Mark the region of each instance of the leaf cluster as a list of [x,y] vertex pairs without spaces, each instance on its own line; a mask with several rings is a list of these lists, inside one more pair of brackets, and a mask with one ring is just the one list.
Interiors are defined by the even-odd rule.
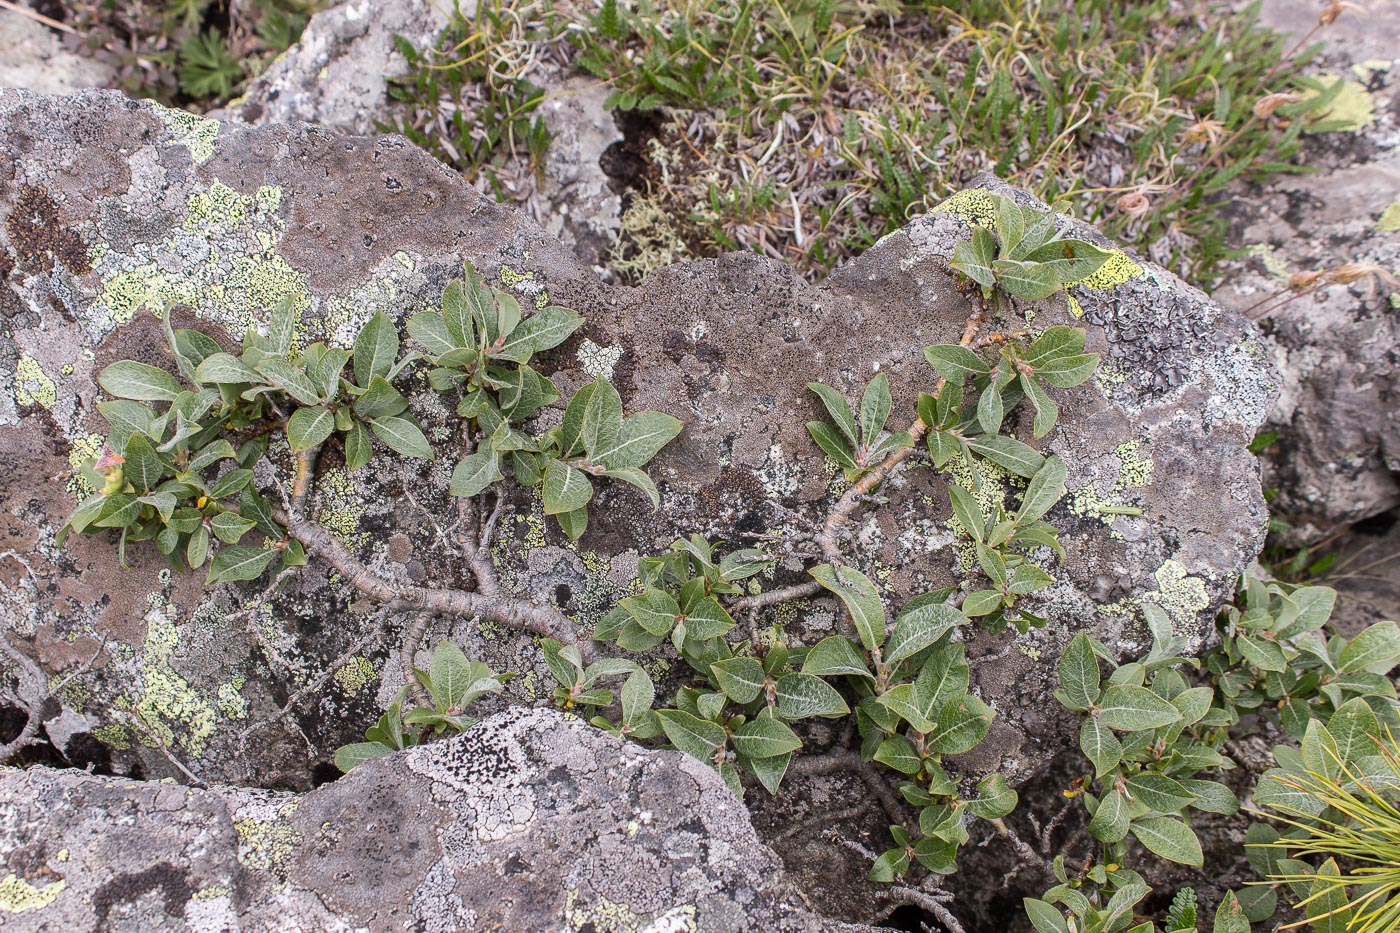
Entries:
[[845,397],[834,389],[819,383],[809,383],[808,388],[820,398],[832,422],[811,421],[806,424],[807,429],[820,448],[841,467],[847,480],[854,483],[871,468],[882,462],[889,453],[914,445],[913,439],[906,431],[886,432],[884,428],[890,414],[892,404],[887,375],[879,372],[867,385],[863,393],[858,417]]
[[1070,237],[1061,227],[1055,211],[1044,212],[1018,204],[1009,197],[987,192],[994,206],[996,223],[994,231],[985,226],[974,226],[972,239],[956,244],[950,266],[979,285],[984,299],[990,299],[998,291],[1015,298],[1026,300],[1042,300],[1092,275],[1108,260],[1111,252],[1086,241]]
[[414,675],[430,699],[431,705],[404,708],[405,688],[385,713],[366,733],[366,742],[343,745],[335,751],[334,761],[343,773],[362,763],[419,744],[430,736],[466,731],[476,720],[464,713],[480,697],[499,692],[512,674],[494,674],[485,663],[468,660],[458,645],[443,640],[432,650],[428,670],[414,669]]
[[[1185,641],[1172,635],[1167,614],[1154,604],[1143,606],[1153,635],[1153,648],[1143,659],[1118,666],[1108,648],[1082,631],[1070,642],[1060,660],[1056,699],[1066,708],[1081,714],[1079,746],[1094,768],[1083,784],[1091,835],[1106,845],[1106,861],[1122,863],[1125,841],[1130,834],[1148,850],[1165,859],[1199,867],[1204,862],[1200,843],[1190,824],[1189,810],[1231,815],[1240,804],[1226,785],[1198,777],[1200,771],[1234,767],[1211,743],[1188,731],[1191,727],[1211,720],[1213,692],[1209,686],[1192,686],[1178,668],[1194,663],[1177,654]],[[1101,662],[1109,667],[1109,677],[1103,678]],[[1100,793],[1090,791],[1095,781]]]
[[624,417],[621,399],[613,385],[601,377],[579,388],[568,402],[561,424],[535,436],[518,427],[561,396],[552,382],[529,365],[533,356],[562,344],[584,323],[573,310],[550,305],[525,318],[515,297],[482,281],[468,263],[465,281],[451,283],[444,293],[441,311],[423,311],[409,318],[408,331],[424,349],[433,367],[427,375],[433,389],[456,399],[456,413],[467,420],[477,441],[476,448],[456,465],[450,482],[451,495],[472,498],[504,478],[507,467],[516,482],[525,487],[542,487],[545,514],[553,516],[570,540],[576,540],[586,531],[594,477],[615,478],[642,490],[656,508],[661,504],[657,487],[642,467],[681,431],[682,423],[671,415],[647,411]]
[[1325,720],[1353,699],[1363,699],[1386,727],[1400,729],[1396,708],[1397,693],[1394,681],[1386,675],[1400,662],[1400,629],[1391,621],[1375,623],[1351,639],[1323,630],[1335,605],[1336,591],[1322,586],[1298,586],[1246,576],[1238,601],[1224,609],[1216,621],[1221,643],[1206,655],[1206,666],[1218,690],[1219,700],[1232,725],[1245,715],[1254,715],[1277,725],[1300,742],[1314,719]]
[[[248,327],[237,357],[201,331],[172,328],[167,314],[163,327],[180,376],[138,361],[121,360],[102,369],[97,382],[112,398],[96,406],[110,428],[103,453],[80,468],[98,492],[81,502],[60,533],[60,544],[68,531],[93,532],[119,528],[122,553],[127,543],[152,539],[174,569],[199,568],[211,557],[207,584],[256,579],[279,557],[284,566],[306,563],[300,543],[290,540],[253,484],[253,467],[267,452],[273,431],[283,429],[293,454],[317,447],[339,433],[348,470],[358,469],[370,460],[374,436],[400,455],[427,458],[433,455],[402,394],[390,384],[415,357],[412,353],[398,360],[399,339],[393,324],[380,312],[371,317],[356,339],[353,352],[314,342],[298,352],[293,344],[299,313],[286,301],[272,312],[267,335]],[[242,546],[244,536],[256,530],[266,537],[265,546]]]

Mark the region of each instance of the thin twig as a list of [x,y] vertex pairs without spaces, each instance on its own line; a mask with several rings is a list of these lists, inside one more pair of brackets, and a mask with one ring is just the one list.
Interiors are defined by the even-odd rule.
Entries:
[[908,814],[879,775],[852,750],[825,754],[819,758],[801,758],[791,763],[789,773],[799,776],[817,776],[844,770],[853,774],[862,780],[878,800],[886,815],[894,824],[903,823]]
[[[843,495],[827,518],[816,540],[827,562],[838,566],[843,562],[837,541],[843,529],[872,491],[889,477],[898,466],[914,452],[930,427],[920,416],[906,430],[914,442],[909,446],[893,452],[868,472]],[[978,309],[969,316],[959,344],[970,347],[986,317],[984,310]],[[947,381],[940,378],[932,394],[937,398]]]
[[1037,865],[1047,875],[1054,873],[1050,863],[1038,852],[1029,845],[1017,834],[1015,830],[1001,819],[994,819],[989,821],[997,831],[1001,835],[1008,840],[1023,862]]
[[104,650],[110,637],[110,633],[104,633],[97,648],[87,661],[80,664],[71,672],[49,689],[49,695],[57,695],[70,683],[79,676],[91,670],[93,665]]
[[297,566],[288,566],[279,571],[272,580],[254,600],[243,608],[230,613],[225,620],[225,624],[242,623],[269,660],[286,670],[291,671],[294,667],[269,640],[258,625],[257,617],[268,604],[283,584],[301,569]]
[[286,527],[290,536],[300,542],[309,554],[315,555],[328,563],[359,592],[398,611],[405,610],[467,618],[477,617],[541,636],[554,638],[564,644],[576,647],[586,659],[596,654],[591,644],[577,635],[573,623],[553,606],[502,595],[494,596],[455,589],[396,584],[373,572],[324,527],[302,517],[274,511],[274,518]]
[[[35,662],[16,648],[4,632],[0,629],[0,649],[16,667],[16,682],[15,699],[26,714],[26,721],[16,738],[0,746],[0,764],[8,760],[24,748],[41,742],[36,736],[42,721],[42,707],[47,700],[57,694],[77,677],[90,670],[106,647],[109,635],[104,634],[97,648],[88,660],[79,664],[68,674],[50,687],[43,672]],[[12,550],[0,553],[0,560],[11,558],[21,565],[37,588],[38,579],[28,561]]]
[[427,614],[421,614],[415,618],[406,629],[399,647],[399,663],[405,682],[410,694],[419,706],[432,706],[431,698],[414,673],[414,662],[416,653],[431,622],[433,617]]
[[784,840],[812,828],[814,824],[818,824],[829,831],[836,823],[856,818],[867,812],[867,807],[863,804],[858,804],[844,809],[833,811],[824,811],[815,815],[808,819],[795,822],[774,836],[771,841],[776,842]]
[[8,10],[38,22],[44,25],[70,34],[77,34],[77,30],[69,25],[22,6],[9,0],[0,0],[0,9]]
[[304,514],[305,501],[310,491],[321,447],[320,444],[297,454],[296,465],[292,495],[288,507],[289,511],[299,514]]
[[498,489],[494,489],[495,504],[489,517],[482,527],[478,546],[479,556],[486,556],[489,552],[500,517],[503,513],[506,502],[506,496]]
[[208,787],[207,783],[176,757],[167,745],[162,736],[155,732],[144,720],[139,713],[133,711],[126,714],[124,718],[146,737],[159,752],[177,769],[188,778],[192,785],[203,789]]
[[879,858],[878,854],[863,845],[854,839],[849,839],[841,836],[835,830],[831,830],[829,834],[837,843],[850,850],[873,862]]
[[808,598],[821,592],[822,588],[815,580],[742,597],[731,603],[731,609],[737,611],[755,611],[785,602]]
[[30,658],[18,651],[4,634],[0,631],[0,649],[17,666],[15,700],[23,709],[26,714],[26,721],[20,732],[13,740],[0,746],[0,763],[7,761],[23,749],[40,741],[36,736],[42,717],[42,706],[50,695],[43,673]]
[[1053,833],[1063,822],[1067,816],[1075,807],[1074,802],[1066,802],[1051,818],[1040,831],[1041,854],[1048,854],[1051,850],[1051,837]]

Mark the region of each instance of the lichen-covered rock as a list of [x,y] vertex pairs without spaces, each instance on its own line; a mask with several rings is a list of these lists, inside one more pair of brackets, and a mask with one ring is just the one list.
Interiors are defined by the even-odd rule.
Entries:
[[[528,304],[550,302],[576,308],[589,323],[541,364],[565,394],[601,373],[615,381],[629,410],[671,411],[687,429],[653,464],[664,506],[654,514],[630,487],[601,485],[582,541],[567,543],[528,492],[515,497],[492,558],[509,590],[556,604],[585,630],[634,585],[638,558],[692,532],[735,543],[786,538],[821,521],[841,483],[802,427],[819,413],[805,383],[818,379],[854,395],[876,369],[889,373],[899,419],[934,379],[920,348],[957,339],[973,306],[946,267],[952,248],[986,212],[986,193],[968,191],[890,237],[819,287],[779,264],[745,253],[660,270],[637,288],[609,287],[534,223],[488,200],[401,138],[360,139],[301,125],[230,126],[103,93],[56,99],[4,91],[0,96],[0,254],[9,269],[0,291],[0,451],[12,468],[0,475],[6,522],[0,531],[1,569],[4,631],[52,677],[98,658],[66,686],[46,721],[59,752],[96,735],[116,770],[173,775],[167,751],[205,778],[303,788],[336,745],[356,739],[403,683],[391,651],[409,618],[398,617],[346,672],[270,726],[284,702],[375,624],[374,609],[342,580],[314,565],[292,580],[263,613],[232,625],[229,613],[258,591],[252,585],[206,589],[197,574],[172,576],[149,549],[127,548],[131,570],[119,570],[114,542],[99,534],[54,547],[54,536],[81,491],[73,464],[102,443],[95,372],[122,356],[168,365],[154,310],[225,339],[287,297],[306,311],[305,337],[345,345],[374,310],[398,319],[435,304],[464,259]],[[1157,267],[1120,252],[1099,274],[1031,310],[1033,326],[1080,324],[1106,363],[1092,382],[1062,395],[1063,423],[1046,441],[1068,463],[1070,496],[1051,513],[1069,555],[1036,605],[1050,624],[1026,635],[968,636],[977,692],[999,712],[991,737],[962,766],[1027,775],[1062,747],[1064,720],[1047,700],[1060,648],[1076,630],[1089,629],[1127,655],[1143,645],[1138,605],[1153,600],[1198,645],[1217,606],[1261,545],[1265,516],[1256,463],[1245,447],[1272,403],[1273,377],[1254,330]],[[312,505],[324,524],[367,563],[392,579],[452,587],[470,579],[426,519],[454,510],[445,488],[455,460],[442,401],[418,382],[406,384],[441,457],[428,467],[386,465],[347,475],[336,450],[323,455]],[[898,473],[882,491],[889,501],[862,514],[846,552],[883,587],[891,605],[961,577],[967,550],[940,479],[917,465]],[[437,622],[430,638],[451,636],[471,655],[520,674],[498,703],[540,703],[550,680],[532,640],[468,621]],[[795,644],[810,644],[835,630],[833,602],[815,599],[774,611]],[[802,578],[793,559],[759,582],[765,588]],[[1006,476],[983,488],[984,505],[1019,488]]]
[[[386,79],[405,74],[409,64],[395,47],[394,36],[399,36],[416,48],[430,47],[447,21],[452,5],[426,0],[349,0],[314,14],[297,41],[249,86],[245,94],[214,115],[232,121],[255,123],[297,121],[320,124],[337,131],[370,135],[389,109]],[[472,16],[476,3],[470,1],[460,4],[464,15]]]
[[[373,135],[395,110],[386,93],[386,80],[406,74],[409,64],[394,46],[396,35],[420,50],[431,50],[448,19],[448,5],[424,0],[348,0],[314,15],[297,43],[250,86],[243,96],[213,117],[255,124],[309,122],[342,132]],[[523,209],[553,236],[572,249],[585,265],[601,264],[615,240],[620,226],[621,200],[601,164],[604,153],[623,139],[610,112],[603,105],[611,88],[591,78],[572,76],[558,62],[534,61],[525,77],[545,90],[538,112],[552,138],[537,177],[522,181]],[[474,15],[475,2],[464,2],[457,7],[469,21]]]
[[756,836],[743,809],[712,770],[680,753],[647,751],[552,711],[518,709],[483,720],[462,736],[364,764],[345,778],[302,795],[215,786],[204,790],[167,783],[136,783],[44,768],[0,771],[0,926],[13,931],[121,929],[283,931],[292,930],[543,930],[671,933],[744,930],[811,931],[841,928],[808,912],[787,885],[779,860]]
[[[1273,507],[1294,526],[1295,543],[1313,543],[1344,526],[1400,506],[1400,302],[1400,291],[1373,276],[1329,285],[1286,303],[1275,297],[1293,273],[1336,270],[1345,263],[1368,264],[1400,275],[1400,70],[1392,59],[1395,27],[1400,21],[1400,1],[1382,0],[1361,13],[1347,12],[1324,33],[1328,43],[1317,69],[1328,77],[1350,80],[1360,116],[1354,129],[1305,138],[1308,174],[1283,176],[1231,205],[1241,245],[1254,255],[1231,270],[1214,297],[1228,307],[1259,312],[1279,304],[1264,320],[1265,340],[1282,374],[1280,400],[1268,419],[1279,437],[1267,454],[1267,485],[1280,490]],[[1301,36],[1315,25],[1316,11],[1283,0],[1263,4],[1262,15],[1269,26]]]

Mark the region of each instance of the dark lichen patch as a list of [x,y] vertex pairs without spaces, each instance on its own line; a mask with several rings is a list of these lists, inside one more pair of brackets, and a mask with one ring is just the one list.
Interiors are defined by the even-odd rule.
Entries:
[[159,891],[164,913],[173,918],[182,918],[186,906],[195,892],[189,881],[188,870],[177,868],[169,862],[161,862],[140,872],[116,875],[97,889],[92,898],[92,905],[96,918],[96,929],[118,928],[111,915],[114,909],[121,912],[133,905],[149,892]]
[[24,309],[24,303],[6,280],[10,277],[14,267],[14,259],[7,250],[0,248],[0,317],[8,320],[17,317]]
[[21,190],[21,194],[6,222],[6,232],[21,264],[38,272],[52,272],[57,262],[77,275],[91,270],[86,243],[77,233],[61,224],[58,205],[44,190],[26,185]]

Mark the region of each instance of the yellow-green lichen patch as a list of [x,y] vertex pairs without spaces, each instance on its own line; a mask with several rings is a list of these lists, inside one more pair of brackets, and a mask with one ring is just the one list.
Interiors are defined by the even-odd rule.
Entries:
[[42,370],[37,361],[28,355],[24,355],[18,360],[14,377],[14,397],[16,406],[21,408],[36,405],[49,410],[57,402],[57,393],[55,383]]
[[343,695],[347,697],[353,697],[375,680],[376,673],[372,662],[367,658],[358,655],[353,657],[335,673],[335,679]]
[[317,484],[322,506],[321,523],[344,544],[354,550],[367,543],[369,538],[368,532],[360,530],[361,520],[367,509],[367,504],[354,481],[344,469],[334,469],[327,472]]
[[591,631],[600,619],[622,599],[640,592],[642,588],[637,576],[637,556],[635,552],[627,552],[610,559],[591,549],[577,551],[585,572],[582,587],[575,588],[572,595],[574,611],[567,615],[584,630]]
[[46,907],[55,900],[66,887],[66,880],[59,879],[41,888],[12,873],[0,880],[0,911],[17,914]]
[[[1092,482],[1070,494],[1068,507],[1072,513],[1081,517],[1095,519],[1109,526],[1118,516],[1139,514],[1140,510],[1135,506],[1125,504],[1124,499],[1134,490],[1150,485],[1154,464],[1152,460],[1139,454],[1143,443],[1136,440],[1117,445],[1114,452],[1120,463],[1119,470],[1112,487],[1106,495],[1100,495]],[[1110,537],[1121,539],[1121,535],[1116,531],[1110,529]]]
[[1121,250],[1110,250],[1109,257],[1101,267],[1083,280],[1067,284],[1067,286],[1078,286],[1093,290],[1110,290],[1116,288],[1131,279],[1143,276],[1146,272],[1141,265],[1131,259]]
[[192,192],[186,199],[186,216],[161,243],[139,246],[129,254],[106,250],[94,266],[102,276],[102,289],[92,309],[92,324],[102,333],[129,322],[144,308],[158,315],[177,303],[238,333],[255,317],[288,298],[302,311],[309,307],[310,297],[305,278],[274,251],[286,228],[280,217],[281,189],[264,185],[254,196],[243,195],[217,179],[209,188]]
[[69,452],[69,466],[74,469],[69,476],[69,480],[63,485],[79,503],[97,491],[88,477],[83,475],[83,465],[97,458],[106,442],[106,437],[101,434],[84,434],[73,439],[73,447]]
[[1247,248],[1246,253],[1258,259],[1268,274],[1281,284],[1285,284],[1292,274],[1287,261],[1279,255],[1272,245],[1263,243],[1254,244]]
[[179,640],[179,634],[169,612],[156,607],[146,615],[148,630],[143,646],[144,651],[139,668],[144,689],[135,704],[134,711],[140,720],[167,746],[180,745],[196,758],[202,755],[205,746],[215,729],[215,709],[171,666],[171,659]]
[[638,913],[624,903],[612,900],[602,895],[597,895],[595,904],[587,906],[579,905],[579,889],[569,889],[564,907],[564,916],[570,930],[578,931],[589,930],[593,933],[637,933],[643,929],[663,931],[670,933],[692,933],[696,930],[694,905],[683,905],[673,908],[654,918]]
[[230,887],[222,885],[214,885],[207,888],[201,889],[193,893],[192,898],[200,901],[231,896],[233,892]]
[[131,749],[131,741],[126,728],[119,724],[108,724],[92,729],[91,734],[100,742],[107,747],[123,751]]
[[1167,560],[1154,574],[1159,589],[1142,597],[1142,602],[1152,602],[1160,606],[1170,617],[1174,634],[1191,637],[1199,633],[1198,613],[1208,608],[1210,602],[1203,578],[1189,575],[1184,565],[1174,560]]
[[189,231],[197,231],[202,225],[217,223],[231,226],[246,223],[254,203],[254,197],[242,195],[221,181],[215,181],[208,190],[193,192],[187,200],[187,214],[183,227]]
[[[1370,94],[1362,84],[1335,74],[1319,75],[1320,83],[1330,91],[1335,86],[1333,82],[1343,82],[1341,88],[1331,100],[1318,111],[1307,114],[1304,118],[1304,133],[1348,132],[1363,129],[1374,125],[1374,102]],[[1305,101],[1322,95],[1325,91],[1314,88],[1306,88],[1302,96]]]
[[535,272],[518,272],[502,263],[499,275],[502,283],[512,290],[529,298],[538,311],[548,305],[548,295],[542,283],[538,281]]
[[1106,397],[1111,397],[1117,387],[1122,385],[1127,379],[1127,375],[1125,371],[1110,362],[1106,362],[1101,364],[1094,374],[1094,381],[1101,393]]
[[[947,463],[947,471],[954,482],[972,494],[985,523],[993,523],[997,508],[1005,506],[1007,493],[1014,488],[1024,487],[1025,481],[989,461],[979,461],[977,469],[980,474],[980,484],[972,468],[960,454]],[[959,558],[960,566],[964,572],[974,572],[979,566],[975,543],[960,521],[954,516],[950,516],[946,523],[956,539],[955,548]]]
[[309,294],[305,278],[282,257],[269,248],[261,254],[233,258],[233,270],[227,279],[226,287],[232,290],[241,290],[250,309],[272,308],[289,299],[297,313],[304,313],[309,306]]
[[982,189],[966,189],[956,193],[933,208],[934,212],[944,212],[953,214],[972,224],[996,230],[996,205],[990,193]]
[[1387,233],[1400,231],[1400,198],[1396,198],[1385,208],[1376,224],[1377,231]]
[[248,702],[241,692],[246,683],[246,678],[240,675],[236,677],[230,682],[219,686],[216,701],[219,709],[227,718],[241,720],[246,719],[248,715]]
[[[49,681],[49,690],[57,691],[57,695],[66,707],[81,712],[93,696],[91,688],[80,679],[76,678],[71,679],[63,675],[52,675]],[[76,641],[77,633],[70,633],[73,637],[65,636],[65,641],[71,642]]]
[[177,138],[170,144],[182,144],[186,146],[195,164],[201,164],[212,157],[214,143],[220,128],[219,121],[183,111],[169,108],[154,102],[149,102],[152,109],[165,125],[168,132]]
[[1115,449],[1115,453],[1119,458],[1121,464],[1119,478],[1115,488],[1140,488],[1150,484],[1154,463],[1151,459],[1140,456],[1142,442],[1135,440],[1118,445]]
[[1083,318],[1084,310],[1078,299],[1071,294],[1066,292],[1067,301],[1070,312],[1075,318]]
[[281,881],[286,880],[290,859],[302,837],[288,821],[296,809],[296,803],[288,803],[266,818],[250,817],[236,820],[234,826],[240,841],[238,856],[240,863],[251,869],[268,872]]
[[[526,527],[525,533],[519,537],[513,550],[516,557],[523,559],[533,550],[546,546],[547,540],[542,501],[538,495],[532,498],[530,512],[521,517]],[[504,540],[499,540],[493,548],[493,558],[496,565],[501,568],[504,563],[503,559],[507,546]],[[510,523],[513,531],[514,522]]]

